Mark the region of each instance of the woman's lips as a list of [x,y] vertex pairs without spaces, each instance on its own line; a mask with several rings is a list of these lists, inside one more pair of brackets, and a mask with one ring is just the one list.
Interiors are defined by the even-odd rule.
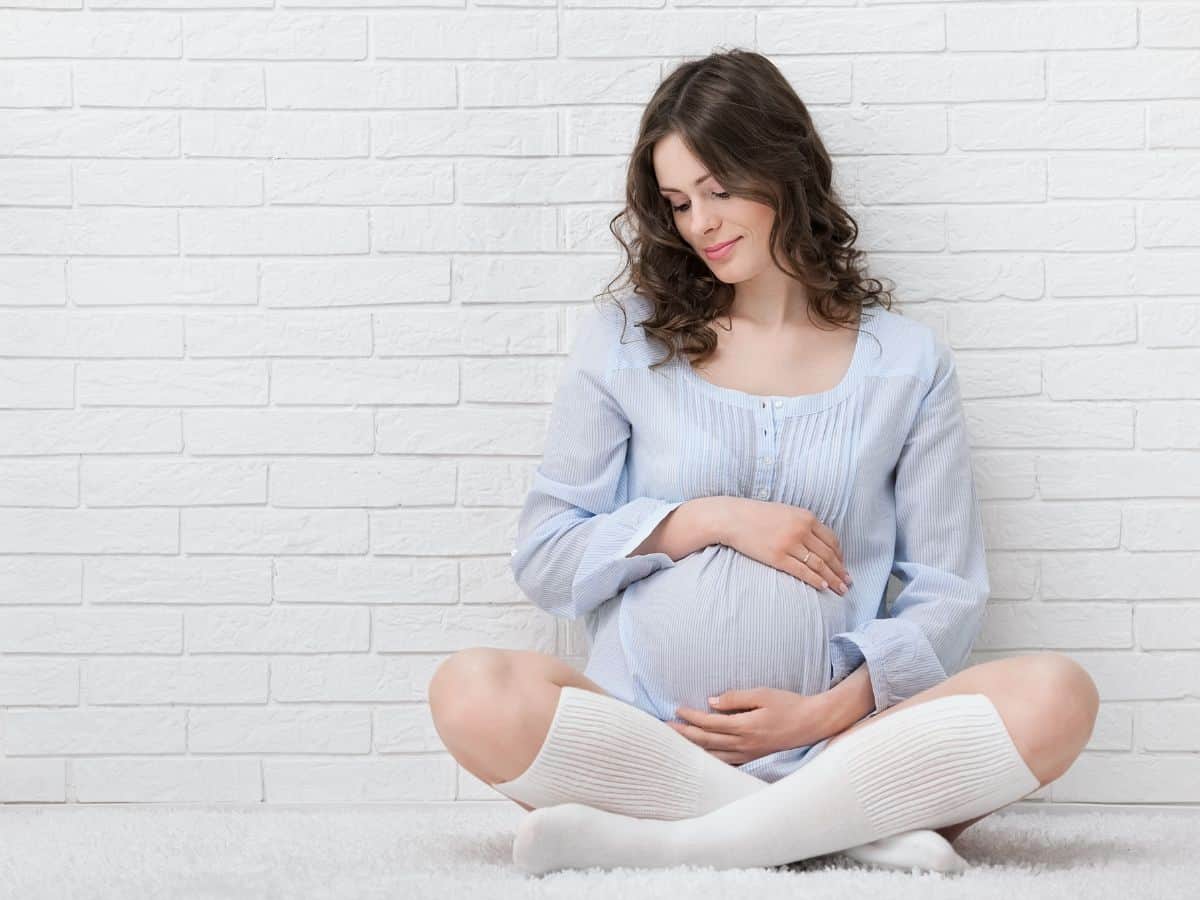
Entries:
[[719,259],[728,255],[732,250],[737,241],[741,240],[741,236],[731,241],[719,246],[713,251],[705,250],[705,254],[711,259]]

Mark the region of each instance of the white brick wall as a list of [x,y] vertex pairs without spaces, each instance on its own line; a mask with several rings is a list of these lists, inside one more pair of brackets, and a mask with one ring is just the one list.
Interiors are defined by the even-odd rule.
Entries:
[[681,0],[616,9],[603,2],[404,4],[138,0],[0,0],[0,802],[407,800],[501,797],[445,753],[430,720],[425,686],[438,663],[459,648],[480,645],[553,651],[582,666],[580,635],[525,601],[507,571],[518,510],[537,462],[563,356],[592,297],[617,272],[617,249],[608,232],[641,106],[677,59],[738,45],[769,54],[805,98],[832,153],[874,273],[895,280],[904,313],[932,324],[957,353],[984,512],[994,592],[974,662],[1050,647],[1083,662],[1102,690],[1101,716],[1085,753],[1041,800],[1200,803],[1200,37],[1196,2],[891,2],[856,0],[711,8]]

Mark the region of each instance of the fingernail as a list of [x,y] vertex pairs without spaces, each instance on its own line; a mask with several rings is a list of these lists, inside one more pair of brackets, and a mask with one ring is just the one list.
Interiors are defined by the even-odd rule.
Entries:
[[719,698],[715,697],[709,697],[708,700],[709,704],[714,706],[719,705]]

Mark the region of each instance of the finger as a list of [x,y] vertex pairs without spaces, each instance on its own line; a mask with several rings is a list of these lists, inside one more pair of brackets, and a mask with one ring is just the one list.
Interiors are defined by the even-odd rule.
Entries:
[[709,752],[715,757],[728,764],[736,766],[746,761],[743,757],[745,754],[725,751],[710,750]]
[[741,723],[738,719],[738,714],[706,713],[684,707],[678,707],[675,714],[690,724],[711,732],[723,734],[739,734]]
[[780,564],[783,570],[818,590],[825,590],[824,579],[807,565],[801,562],[799,558],[789,552]]
[[721,695],[709,698],[711,702],[716,700],[720,703],[710,702],[704,710],[714,709],[719,712],[726,713],[742,710],[748,711],[759,708],[763,705],[764,687],[746,689],[733,689],[725,691]]
[[737,714],[707,713],[684,707],[679,707],[676,712],[678,717],[685,720],[685,723],[693,725],[707,731],[720,734],[732,734],[739,733],[741,723]]
[[840,551],[828,543],[814,532],[809,535],[805,544],[814,550],[824,563],[832,569],[840,576],[846,573],[845,565],[840,556]]
[[736,744],[741,741],[739,736],[714,732],[689,724],[671,723],[673,727],[691,741],[706,749],[732,750],[736,748]]
[[[849,576],[843,560],[840,557],[838,551],[823,540],[814,532],[804,540],[804,545],[807,549],[811,549],[816,556],[820,557],[821,562],[843,580]],[[810,556],[809,565],[813,562]]]
[[[843,595],[848,589],[840,572],[831,567],[828,561],[817,553],[807,553],[800,556],[808,555],[808,559],[806,565],[815,572],[823,583],[820,585],[824,590],[827,585]],[[830,552],[826,547],[826,553]]]
[[836,556],[839,562],[844,565],[844,558],[841,546],[835,532],[818,519],[814,522],[813,531],[816,537],[823,543],[829,546]]
[[[831,585],[837,586],[842,583],[841,579],[835,576],[818,554],[803,547],[788,551],[789,561],[785,563],[789,572],[819,590],[829,589]],[[807,562],[802,561],[807,555]]]

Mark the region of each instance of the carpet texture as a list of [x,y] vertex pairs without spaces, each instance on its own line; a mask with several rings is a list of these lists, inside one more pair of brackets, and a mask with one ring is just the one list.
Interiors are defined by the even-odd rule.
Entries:
[[701,894],[711,898],[753,895],[768,900],[859,899],[867,892],[894,900],[970,897],[974,900],[1080,897],[1089,900],[1192,897],[1200,880],[1200,810],[1047,812],[1016,803],[969,828],[953,845],[973,868],[959,877],[869,869],[835,853],[772,869],[591,870],[525,877],[511,865],[514,828],[526,812],[508,803],[247,806],[191,805],[0,806],[0,896],[19,898],[264,898],[471,898],[677,898]]

